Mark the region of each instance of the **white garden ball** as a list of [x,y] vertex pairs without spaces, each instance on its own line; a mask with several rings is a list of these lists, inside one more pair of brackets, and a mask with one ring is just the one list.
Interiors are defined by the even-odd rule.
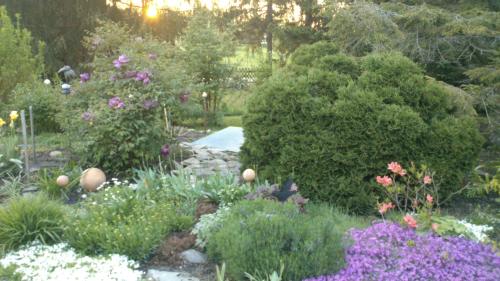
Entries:
[[246,169],[243,173],[242,175],[244,180],[247,182],[251,182],[255,180],[256,176],[256,174],[254,170],[252,169]]
[[91,192],[95,192],[99,186],[101,186],[104,182],[105,184],[106,178],[105,173],[101,170],[97,168],[89,168],[82,173],[80,180],[80,184],[86,191]]
[[56,180],[57,185],[60,187],[64,187],[68,186],[69,182],[69,177],[65,175],[60,175]]
[[203,98],[207,98],[208,96],[209,95],[205,92],[203,92],[202,95]]
[[45,79],[44,82],[45,85],[51,85],[51,81],[49,79]]

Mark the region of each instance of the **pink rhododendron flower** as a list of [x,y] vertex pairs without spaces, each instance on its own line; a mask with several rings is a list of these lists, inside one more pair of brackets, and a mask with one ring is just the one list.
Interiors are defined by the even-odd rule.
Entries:
[[423,183],[427,185],[432,183],[432,179],[431,177],[427,175],[428,176],[424,176]]
[[408,215],[405,215],[403,219],[408,226],[412,228],[416,228],[417,226],[417,222],[412,216],[407,214]]
[[380,177],[382,176],[377,176],[376,179],[377,183],[385,187],[392,185],[392,179],[390,177],[386,176]]
[[432,204],[433,202],[433,197],[431,195],[427,194],[426,199],[428,203]]
[[396,162],[392,162],[388,164],[388,170],[389,170],[394,173],[399,175],[402,176],[406,175],[406,170],[404,170],[400,164]]
[[384,214],[389,210],[395,207],[392,203],[393,202],[388,202],[390,203],[383,203],[379,205],[379,213],[383,215]]

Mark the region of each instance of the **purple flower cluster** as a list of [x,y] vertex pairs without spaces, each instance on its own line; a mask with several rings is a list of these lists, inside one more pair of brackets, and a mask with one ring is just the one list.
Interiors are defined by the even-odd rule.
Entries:
[[84,112],[81,117],[82,119],[83,120],[87,122],[89,122],[93,121],[94,117],[94,115],[90,112]]
[[115,96],[110,99],[109,98],[108,104],[109,108],[116,109],[120,109],[125,107],[125,105],[123,101],[118,97]]
[[151,74],[149,72],[145,71],[140,71],[139,73],[138,71],[135,77],[135,80],[138,81],[142,81],[144,85],[145,85],[149,84],[150,80],[150,78]]
[[170,153],[170,148],[169,144],[166,144],[162,146],[160,150],[160,154],[165,158],[169,158],[168,157]]
[[120,69],[123,65],[127,64],[130,60],[126,55],[123,54],[119,56],[118,59],[117,59],[113,61],[113,66],[114,64],[115,68]]
[[346,257],[347,266],[336,274],[306,279],[303,281],[352,281],[375,280],[441,281],[446,280],[462,281],[474,280],[491,281],[500,280],[500,256],[495,253],[491,247],[462,238],[456,237],[441,237],[431,233],[421,235],[412,230],[393,223],[377,223],[364,230],[352,230],[350,234],[355,243],[347,250]]
[[86,72],[81,74],[80,75],[80,83],[84,83],[90,80],[90,74]]

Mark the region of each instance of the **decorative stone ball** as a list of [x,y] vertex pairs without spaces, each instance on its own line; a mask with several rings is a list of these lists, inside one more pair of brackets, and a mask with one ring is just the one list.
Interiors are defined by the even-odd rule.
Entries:
[[90,168],[82,172],[82,174],[80,180],[80,184],[86,191],[91,192],[95,192],[99,186],[100,186],[106,181],[106,177],[103,171],[97,168]]
[[65,175],[60,175],[56,180],[57,185],[60,187],[64,187],[68,186],[69,182],[69,177]]
[[203,92],[202,95],[203,98],[207,98],[208,96],[209,95],[205,92]]
[[51,85],[51,80],[47,79],[45,79],[44,82],[45,85]]
[[252,169],[246,169],[243,173],[242,175],[244,180],[247,182],[251,182],[255,180],[256,174],[254,170]]

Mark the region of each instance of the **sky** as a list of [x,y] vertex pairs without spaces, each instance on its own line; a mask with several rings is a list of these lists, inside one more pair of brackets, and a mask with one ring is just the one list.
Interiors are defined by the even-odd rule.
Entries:
[[[153,0],[152,3],[158,8],[168,8],[178,10],[190,10],[194,1],[182,0]],[[232,0],[199,0],[202,5],[210,9],[217,5],[220,8],[228,8],[230,5],[236,1]],[[129,3],[132,1],[133,5],[141,6],[141,0],[124,0],[120,0],[124,3]]]

